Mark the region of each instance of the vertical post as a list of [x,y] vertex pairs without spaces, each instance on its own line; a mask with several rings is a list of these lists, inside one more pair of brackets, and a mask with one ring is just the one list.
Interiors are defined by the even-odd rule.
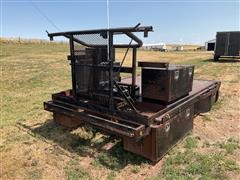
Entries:
[[131,95],[134,99],[135,97],[135,92],[136,78],[136,60],[137,56],[136,58],[137,54],[137,50],[136,47],[133,47],[132,50],[132,90]]
[[71,35],[71,37],[69,39],[70,49],[71,63],[71,67],[72,83],[72,88],[73,96],[75,99],[76,100],[77,100],[76,89],[76,80],[75,71],[76,73],[75,68],[75,61],[74,46],[73,35]]
[[113,51],[113,33],[109,31],[108,32],[108,54],[109,70],[109,109],[112,113],[114,109],[113,98],[113,64],[114,60]]

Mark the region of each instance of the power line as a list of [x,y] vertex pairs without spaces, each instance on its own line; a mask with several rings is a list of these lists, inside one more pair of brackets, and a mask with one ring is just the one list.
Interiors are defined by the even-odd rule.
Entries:
[[49,23],[55,28],[60,31],[61,31],[59,27],[47,16],[44,12],[39,9],[41,8],[38,8],[31,0],[31,3],[33,6],[39,13],[41,15],[45,18],[46,21],[47,19],[48,23]]

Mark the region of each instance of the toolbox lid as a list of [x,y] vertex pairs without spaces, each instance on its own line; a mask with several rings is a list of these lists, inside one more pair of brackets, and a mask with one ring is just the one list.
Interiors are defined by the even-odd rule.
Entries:
[[194,68],[194,65],[179,65],[172,64],[168,65],[168,67],[142,67],[142,69],[146,69],[159,70],[164,70],[165,71],[166,70],[171,71],[183,69],[190,68]]
[[139,67],[142,67],[142,69],[152,69],[167,70],[171,70],[182,69],[192,67],[193,69],[194,65],[181,65],[173,64],[169,64],[169,62],[155,62],[143,61],[139,61],[138,64]]

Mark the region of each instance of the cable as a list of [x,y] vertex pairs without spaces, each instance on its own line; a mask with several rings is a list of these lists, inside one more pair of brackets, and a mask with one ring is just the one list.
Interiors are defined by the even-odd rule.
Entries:
[[120,72],[126,57],[130,48],[131,44],[133,40],[131,38],[131,40],[125,53],[119,68],[118,73]]
[[49,18],[48,17],[44,12],[39,9],[41,8],[38,8],[31,0],[31,3],[33,6],[39,13],[41,15],[54,27],[58,30],[61,31],[59,27]]

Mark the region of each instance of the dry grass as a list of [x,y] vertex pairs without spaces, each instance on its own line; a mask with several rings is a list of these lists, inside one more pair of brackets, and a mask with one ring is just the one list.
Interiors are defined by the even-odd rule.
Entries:
[[[239,63],[230,61],[212,62],[212,53],[195,51],[171,52],[140,51],[137,59],[153,61],[168,61],[172,63],[195,64],[196,78],[213,79],[222,81],[220,100],[214,107],[212,111],[196,118],[192,135],[178,145],[162,160],[154,166],[144,159],[123,150],[120,139],[105,135],[98,131],[88,128],[81,128],[71,131],[53,123],[51,114],[43,110],[42,102],[50,98],[51,94],[71,87],[70,80],[70,69],[66,59],[68,52],[68,46],[64,44],[21,44],[1,43],[0,61],[1,65],[1,125],[0,129],[1,137],[0,143],[1,163],[0,179],[146,179],[165,179],[208,178],[212,179],[219,178],[239,179],[239,166],[240,162],[239,139],[240,125],[239,120],[240,114],[239,91]],[[117,51],[117,58],[122,59],[124,51]],[[114,146],[108,152],[105,147]],[[129,55],[125,63],[129,66]],[[186,162],[176,160],[183,158]],[[221,172],[218,177],[215,171]],[[178,171],[174,173],[176,166]],[[196,171],[196,167],[201,168]]]
[[14,45],[19,44],[66,44],[66,41],[52,42],[46,39],[29,39],[18,37],[20,38],[6,38],[0,37],[0,43],[3,44],[16,44]]

